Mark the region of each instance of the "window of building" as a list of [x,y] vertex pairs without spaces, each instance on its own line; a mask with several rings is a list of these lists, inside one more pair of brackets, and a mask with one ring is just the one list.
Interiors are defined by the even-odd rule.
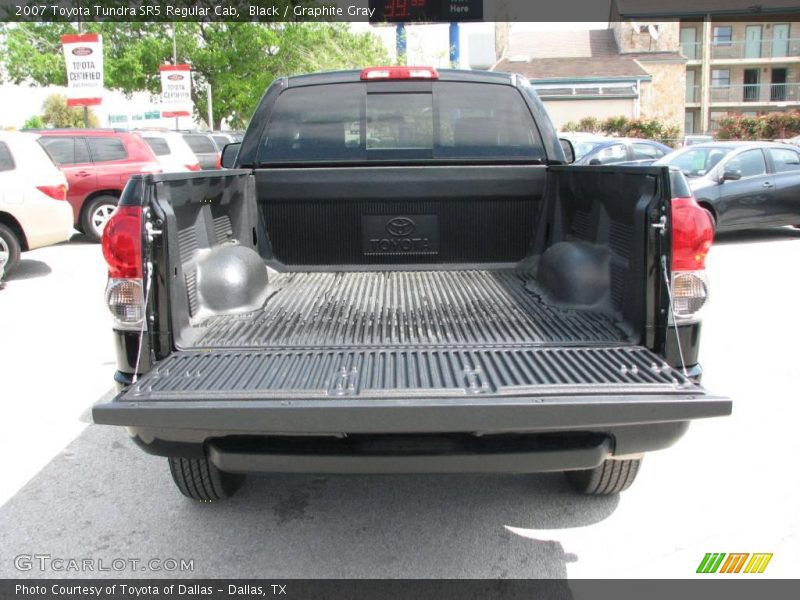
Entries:
[[639,34],[655,34],[655,37],[657,37],[659,33],[660,26],[656,23],[639,23],[634,27],[634,31]]
[[15,166],[13,158],[8,147],[4,142],[0,142],[0,171],[8,171],[13,170]]
[[695,133],[695,111],[685,111],[685,125],[684,129],[686,134],[691,134]]
[[700,58],[700,45],[697,41],[697,28],[693,27],[688,27],[680,29],[680,46],[682,54],[689,60],[694,60]]
[[712,87],[729,87],[731,80],[730,69],[712,69]]
[[732,42],[732,26],[715,26],[713,29],[713,44],[716,46],[730,46]]

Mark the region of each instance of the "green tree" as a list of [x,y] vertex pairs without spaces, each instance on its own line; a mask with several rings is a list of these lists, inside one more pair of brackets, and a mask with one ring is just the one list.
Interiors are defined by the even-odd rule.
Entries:
[[[357,34],[341,23],[179,22],[175,32],[178,62],[191,64],[193,72],[193,98],[196,114],[205,118],[208,84],[213,91],[214,127],[218,129],[223,118],[236,128],[245,125],[266,87],[277,77],[311,71],[343,69],[388,62],[388,55],[376,37],[369,33]],[[98,23],[86,23],[86,30],[102,34],[104,46],[105,86],[129,94],[137,90],[160,94],[159,65],[173,62],[172,24],[139,22]],[[66,80],[64,61],[60,44],[60,35],[75,32],[76,27],[68,23],[32,23],[0,24],[0,34],[7,41],[0,49],[0,60],[9,82],[42,85],[64,85]]]
[[[45,100],[42,107],[42,114],[40,120],[44,126],[56,128],[79,128],[84,127],[84,117],[82,108],[67,106],[67,100],[63,95],[55,94],[51,94]],[[98,119],[90,109],[88,112],[88,127],[98,127]]]
[[39,129],[44,127],[44,122],[41,116],[35,115],[28,118],[23,125],[23,128],[28,129]]

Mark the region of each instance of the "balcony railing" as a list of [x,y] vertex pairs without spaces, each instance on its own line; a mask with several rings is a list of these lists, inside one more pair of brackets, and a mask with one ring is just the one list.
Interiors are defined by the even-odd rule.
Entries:
[[681,42],[680,46],[681,54],[689,60],[698,60],[702,59],[703,47],[702,42]]
[[800,103],[800,83],[788,83],[778,84],[765,83],[761,84],[741,84],[725,86],[710,86],[710,104],[753,103]]
[[[750,59],[800,57],[800,38],[780,39],[773,39],[769,38],[755,41],[740,40],[722,43],[722,42],[711,43],[711,60],[730,59]],[[689,60],[701,60],[703,56],[703,42],[681,42],[680,46],[682,54]]]
[[685,103],[698,103],[701,101],[700,92],[701,85],[687,85],[686,90]]

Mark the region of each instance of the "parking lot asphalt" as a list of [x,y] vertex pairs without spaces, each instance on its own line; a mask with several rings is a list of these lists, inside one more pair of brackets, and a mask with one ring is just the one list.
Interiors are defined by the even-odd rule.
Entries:
[[[634,487],[615,498],[591,498],[572,495],[559,474],[520,476],[347,476],[266,475],[251,477],[236,497],[220,504],[195,504],[180,496],[171,483],[165,460],[143,454],[121,430],[85,424],[89,406],[108,394],[114,365],[108,322],[102,300],[104,273],[99,247],[79,241],[28,253],[0,293],[0,414],[4,429],[0,448],[4,457],[0,519],[0,577],[124,576],[261,577],[692,577],[705,552],[770,552],[775,554],[763,577],[795,577],[800,559],[800,435],[800,371],[798,367],[800,230],[776,229],[722,235],[708,258],[713,297],[705,315],[701,354],[706,388],[735,399],[732,417],[696,422],[676,447],[647,456]],[[35,554],[93,560],[96,569],[123,558],[122,570],[72,572],[19,568],[15,557]],[[141,570],[150,559],[193,561],[186,571]]]

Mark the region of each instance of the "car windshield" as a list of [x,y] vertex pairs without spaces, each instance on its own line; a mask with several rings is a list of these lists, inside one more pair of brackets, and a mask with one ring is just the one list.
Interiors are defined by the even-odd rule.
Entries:
[[656,163],[662,165],[677,166],[688,177],[700,177],[706,174],[718,164],[722,158],[731,152],[734,148],[712,147],[692,147],[664,158]]
[[578,160],[585,156],[594,149],[605,142],[603,141],[579,141],[574,143],[575,156],[575,160]]

